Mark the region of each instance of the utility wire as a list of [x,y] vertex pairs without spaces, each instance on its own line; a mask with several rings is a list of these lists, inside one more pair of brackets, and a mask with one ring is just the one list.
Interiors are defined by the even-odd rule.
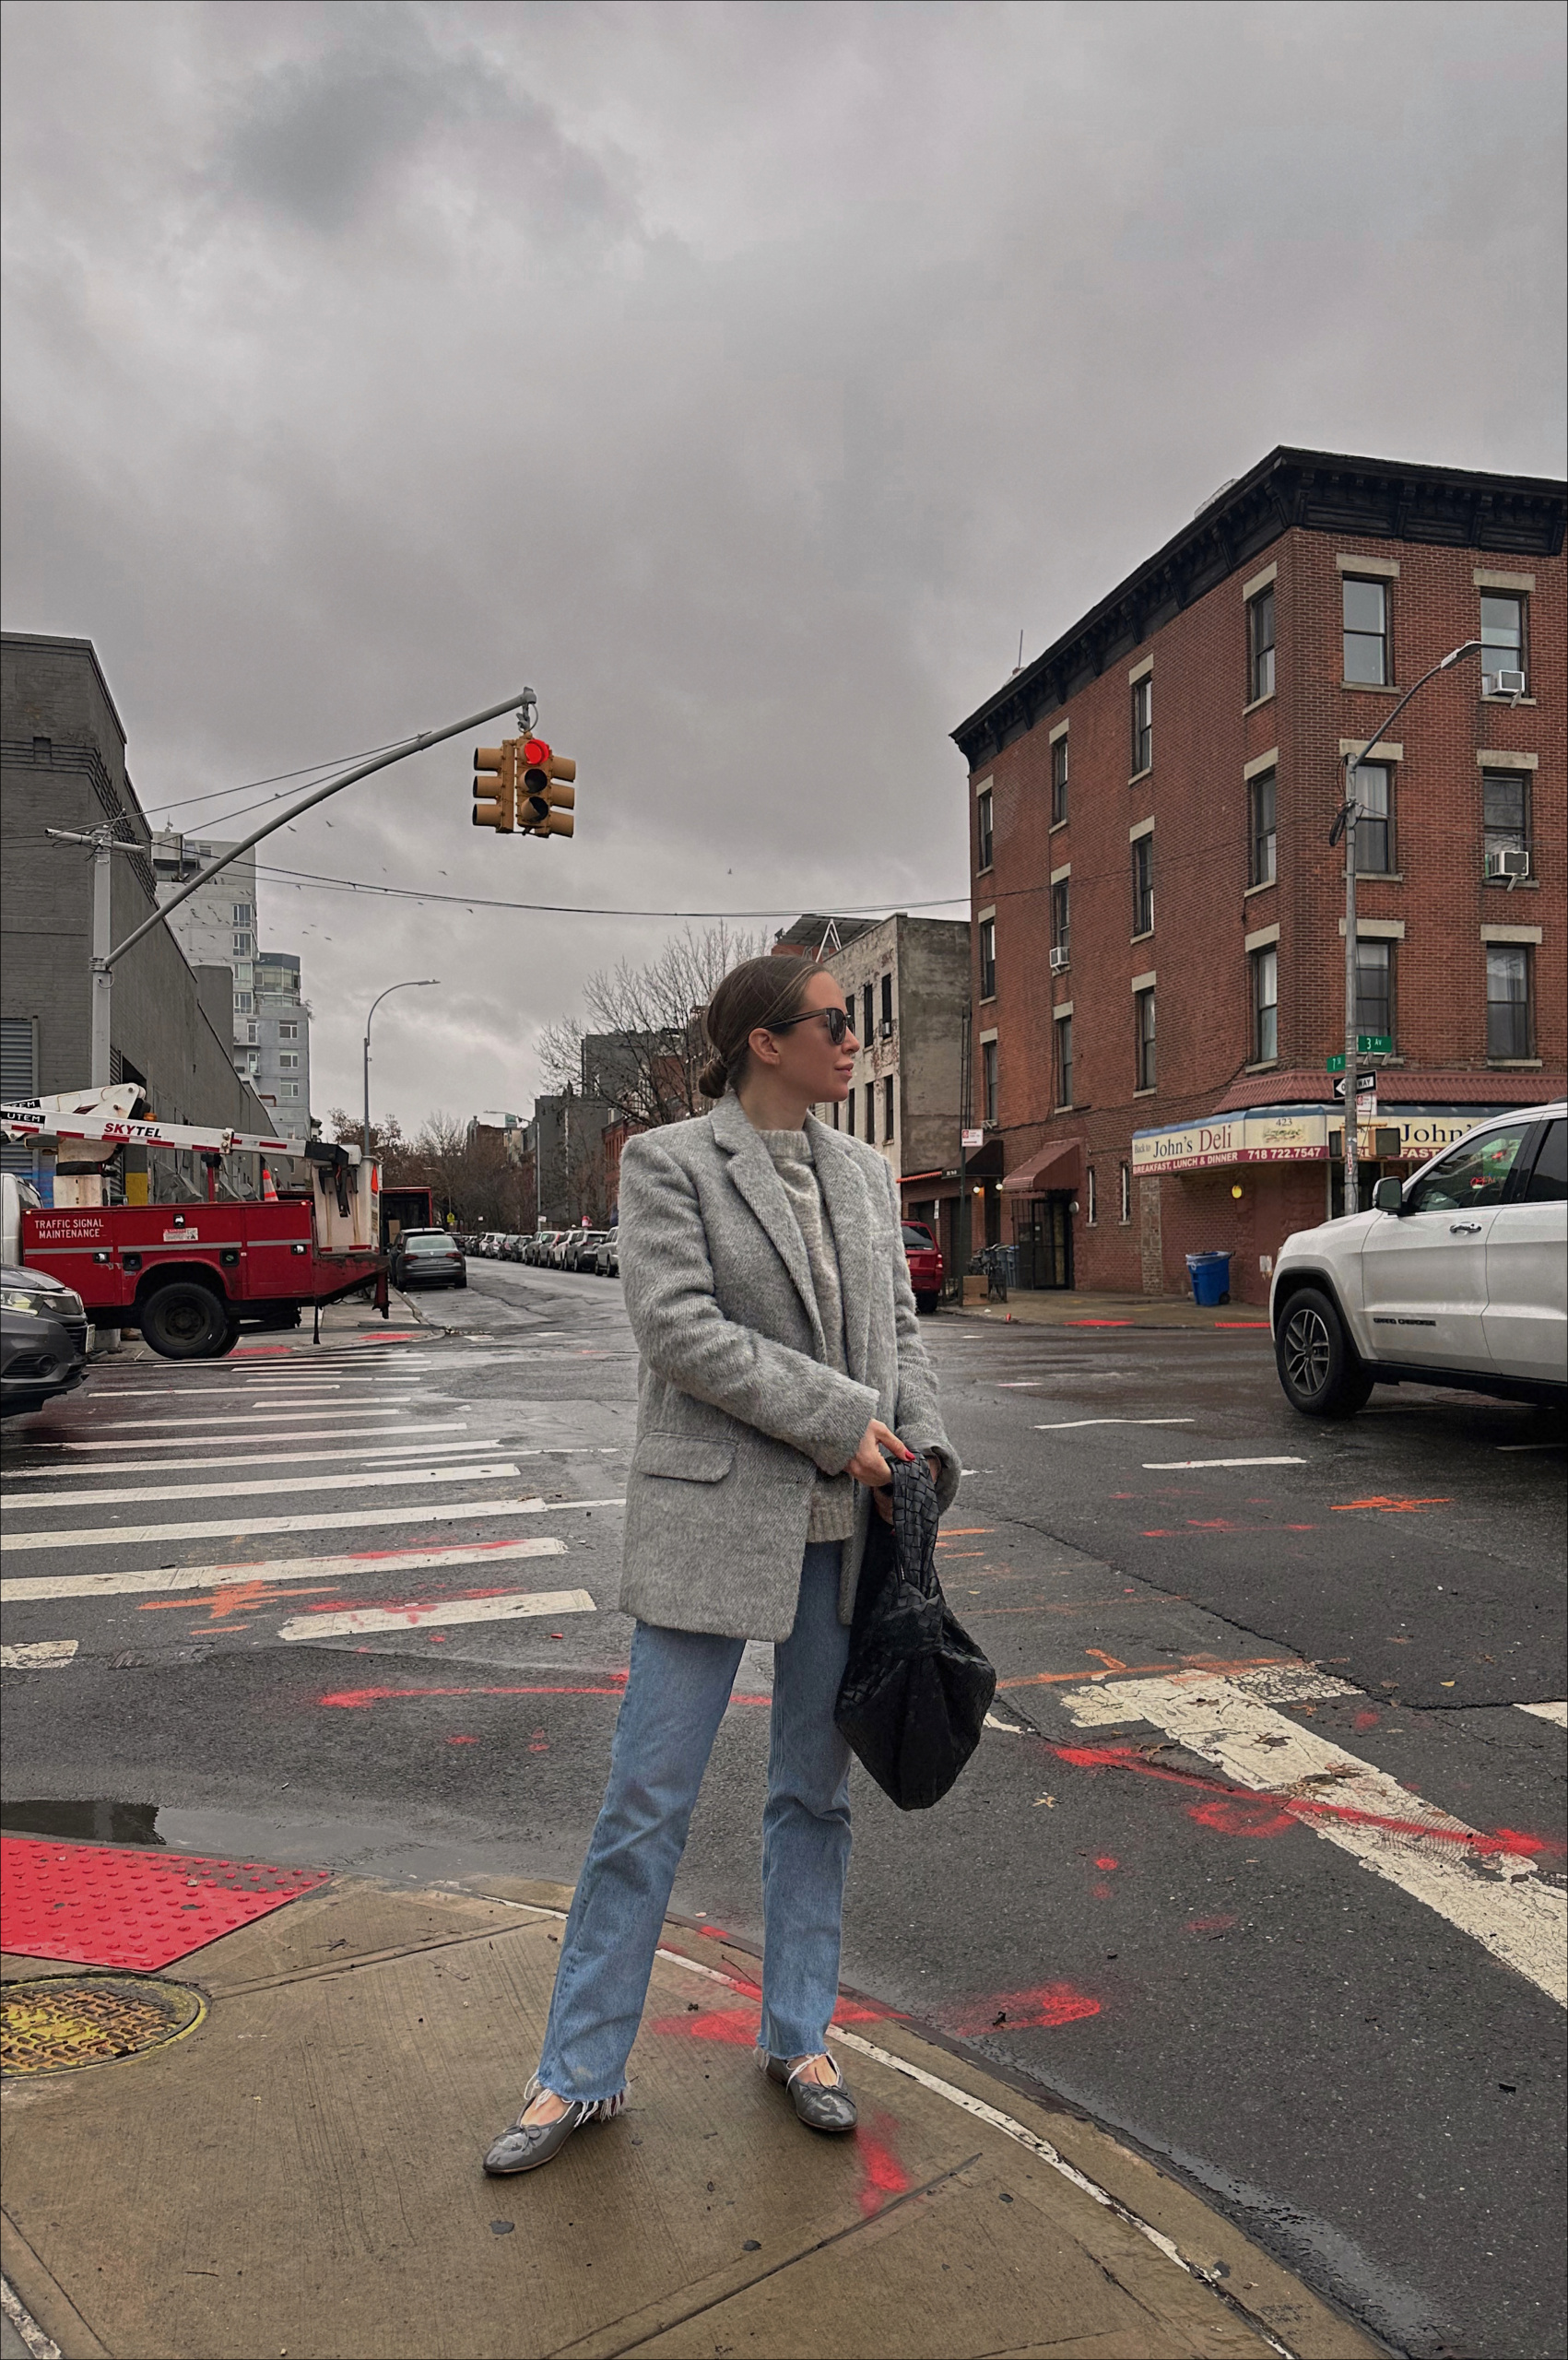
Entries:
[[[148,816],[185,808],[265,786],[331,772],[341,764],[358,761],[385,750],[400,741],[390,741],[347,756],[319,761],[297,770],[273,774],[200,795],[180,798],[158,806],[143,805],[142,808]],[[220,816],[227,818],[240,815],[231,813]],[[264,800],[277,800],[280,796]]]

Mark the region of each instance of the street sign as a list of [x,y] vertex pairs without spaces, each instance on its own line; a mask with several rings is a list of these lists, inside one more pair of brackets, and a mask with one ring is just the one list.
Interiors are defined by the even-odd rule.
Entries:
[[[1357,1042],[1357,1056],[1390,1055],[1394,1047],[1393,1036],[1378,1034],[1359,1034]],[[1328,1056],[1326,1062],[1326,1070],[1331,1073],[1344,1073],[1346,1062],[1344,1053]]]
[[974,1128],[961,1131],[961,1145],[966,1151],[982,1148],[984,1143],[984,1133],[983,1128]]
[[[1358,1072],[1355,1078],[1355,1086],[1358,1098],[1369,1095],[1376,1097],[1377,1077],[1375,1072]],[[1336,1099],[1342,1102],[1346,1097],[1347,1084],[1345,1075],[1341,1071],[1334,1080],[1333,1092]]]

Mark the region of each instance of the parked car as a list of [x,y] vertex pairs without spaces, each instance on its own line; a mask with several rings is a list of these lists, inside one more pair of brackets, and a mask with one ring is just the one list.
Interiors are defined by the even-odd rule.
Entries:
[[619,1277],[618,1231],[612,1228],[601,1239],[595,1251],[592,1266],[596,1275],[607,1277]]
[[911,1283],[919,1311],[929,1313],[937,1310],[944,1281],[943,1259],[931,1231],[925,1223],[906,1221],[902,1223],[902,1236],[908,1262]]
[[560,1267],[565,1270],[579,1271],[584,1266],[584,1255],[596,1246],[604,1233],[580,1228],[565,1233],[560,1251]]
[[406,1290],[412,1285],[447,1284],[466,1287],[466,1260],[457,1240],[448,1232],[438,1230],[412,1230],[401,1232],[391,1248],[388,1272],[393,1284]]
[[539,1266],[547,1261],[549,1249],[560,1233],[554,1231],[543,1230],[535,1233],[527,1241],[525,1255],[525,1261],[534,1266]]
[[513,1262],[521,1262],[524,1240],[520,1233],[502,1233],[499,1248],[499,1258]]
[[87,1370],[88,1326],[81,1295],[41,1270],[6,1264],[0,1268],[0,1414],[7,1417],[30,1411],[81,1384]]
[[1419,1382],[1540,1402],[1568,1404],[1568,1107],[1562,1102],[1480,1124],[1407,1180],[1388,1176],[1375,1183],[1372,1210],[1289,1236],[1278,1257],[1269,1301],[1279,1381],[1291,1406],[1305,1415],[1344,1417],[1362,1408],[1374,1385]]

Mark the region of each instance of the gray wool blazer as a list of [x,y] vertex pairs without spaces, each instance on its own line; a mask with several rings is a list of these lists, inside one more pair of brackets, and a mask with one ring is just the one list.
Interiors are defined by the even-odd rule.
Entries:
[[[808,1118],[807,1127],[839,1258],[844,1311],[847,1375],[826,1363],[820,1319],[800,1230],[767,1150],[732,1092],[708,1115],[629,1139],[620,1166],[619,1260],[627,1306],[641,1357],[637,1437],[627,1493],[620,1610],[657,1626],[774,1641],[786,1638],[794,1623],[812,1488],[818,1472],[842,1473],[872,1417],[881,1419],[911,1448],[940,1457],[939,1504],[950,1504],[961,1470],[946,1435],[908,1277],[896,1184],[886,1161],[870,1147]],[[870,1509],[869,1493],[859,1491],[855,1534],[843,1546],[839,1612],[850,1622]]]

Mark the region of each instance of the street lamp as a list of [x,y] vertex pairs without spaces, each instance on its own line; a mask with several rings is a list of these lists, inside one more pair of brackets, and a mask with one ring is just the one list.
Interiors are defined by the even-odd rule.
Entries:
[[367,1018],[363,1045],[363,1127],[361,1153],[368,1160],[370,1153],[371,1120],[370,1077],[371,1051],[371,1028],[375,1011],[384,998],[394,992],[405,988],[434,987],[442,979],[408,979],[388,987],[372,1001]]
[[1345,754],[1345,797],[1328,837],[1332,847],[1343,834],[1346,848],[1345,938],[1344,1212],[1348,1215],[1360,1211],[1359,1198],[1356,1080],[1359,1062],[1356,829],[1361,811],[1354,792],[1356,772],[1418,693],[1432,679],[1482,646],[1480,640],[1471,640],[1451,651],[1415,683],[1361,751]]

